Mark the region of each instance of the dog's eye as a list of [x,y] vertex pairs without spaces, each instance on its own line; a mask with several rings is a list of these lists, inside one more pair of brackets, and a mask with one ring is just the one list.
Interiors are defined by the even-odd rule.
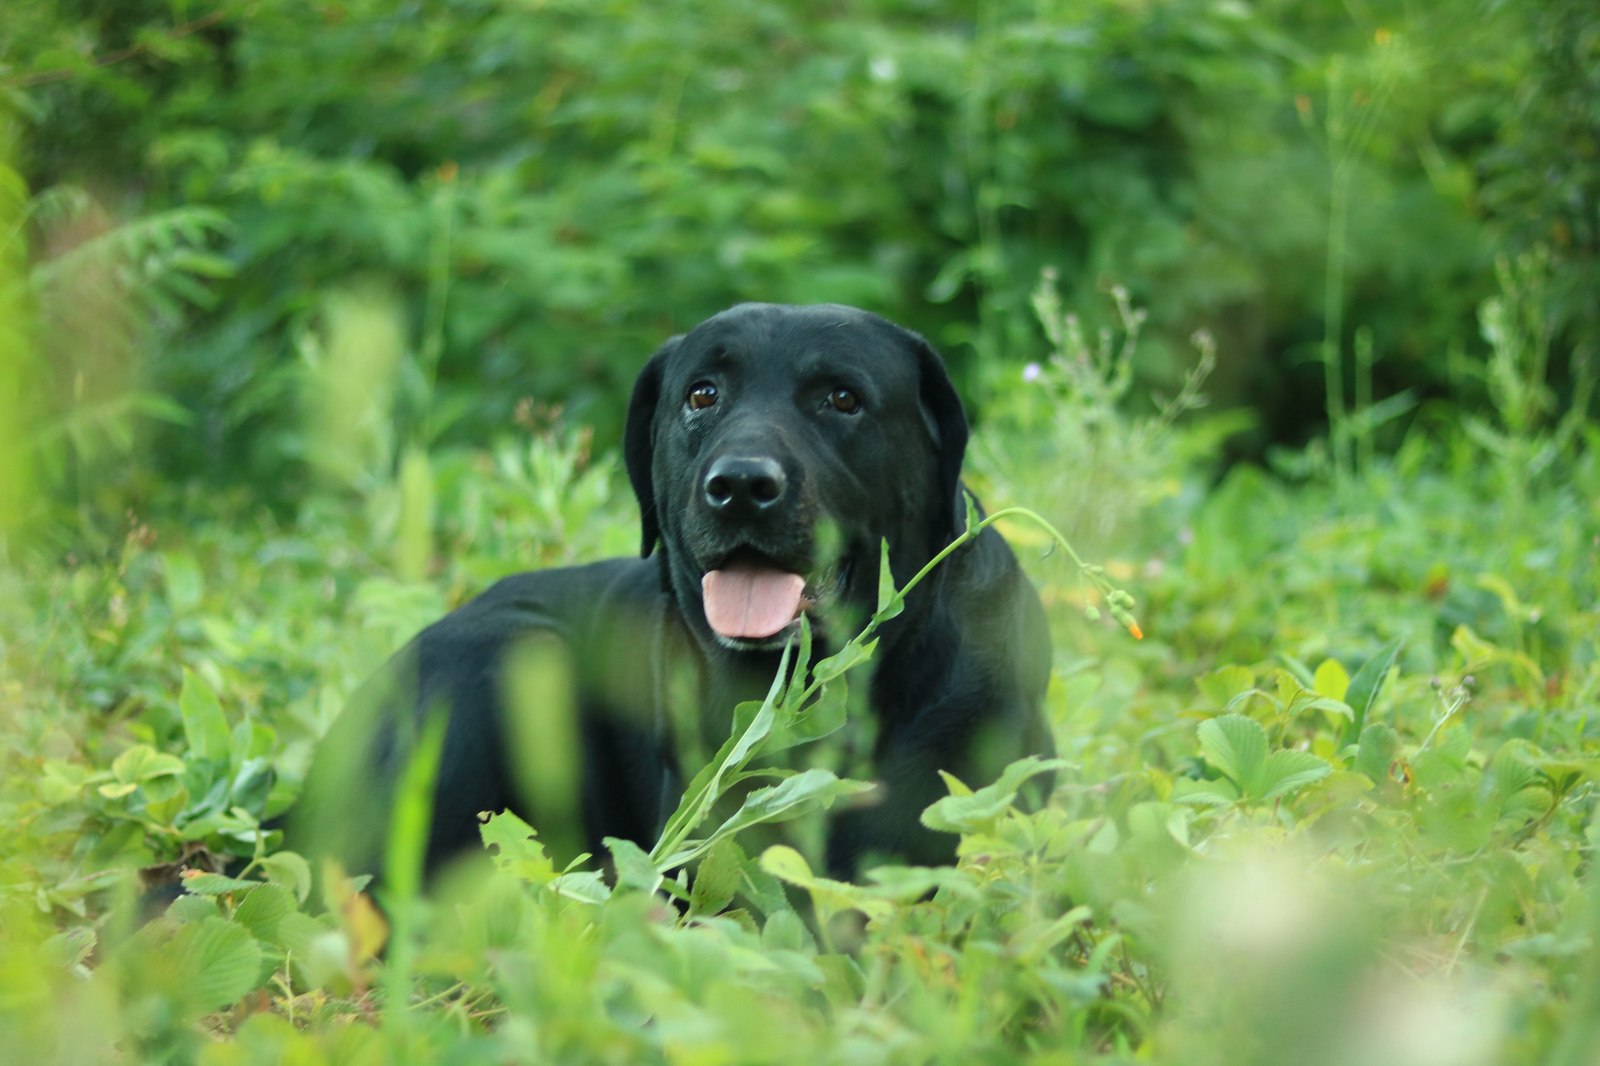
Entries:
[[860,408],[860,400],[856,393],[846,388],[836,388],[829,395],[827,399],[828,405],[837,411],[848,414],[854,413]]
[[715,405],[719,398],[719,392],[716,386],[708,382],[700,382],[691,386],[686,396],[686,405],[693,410],[702,410]]

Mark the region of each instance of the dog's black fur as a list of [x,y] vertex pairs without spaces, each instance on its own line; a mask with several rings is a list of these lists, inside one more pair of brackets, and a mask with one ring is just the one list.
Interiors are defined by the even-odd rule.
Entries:
[[[573,844],[601,854],[601,838],[614,835],[650,847],[697,766],[679,766],[685,744],[712,752],[727,734],[736,702],[761,698],[774,676],[789,628],[768,638],[728,638],[711,629],[702,598],[702,575],[725,564],[771,564],[807,578],[805,601],[824,644],[848,637],[874,604],[883,539],[898,588],[959,532],[966,515],[959,478],[968,432],[962,407],[938,356],[921,337],[872,314],[846,307],[745,304],[715,316],[657,350],[638,378],[627,415],[624,460],[642,512],[643,557],[511,576],[422,633],[359,693],[324,746],[314,766],[299,817],[356,870],[374,870],[382,854],[382,826],[404,756],[429,709],[447,712],[425,860],[430,869],[477,840],[478,812],[512,808],[549,836],[567,832]],[[946,791],[937,770],[980,786],[1014,757],[1051,750],[1039,710],[1048,674],[1049,637],[1040,601],[1000,535],[991,528],[947,559],[909,596],[905,612],[883,626],[866,695],[873,721],[874,800],[836,814],[829,831],[828,866],[837,875],[852,875],[868,857],[936,864],[953,856],[954,838],[922,827],[918,814]],[[533,660],[557,678],[516,682],[513,650],[531,643],[545,650]],[[576,790],[542,788],[538,767],[574,765]],[[539,703],[575,704],[576,736],[564,718]]]

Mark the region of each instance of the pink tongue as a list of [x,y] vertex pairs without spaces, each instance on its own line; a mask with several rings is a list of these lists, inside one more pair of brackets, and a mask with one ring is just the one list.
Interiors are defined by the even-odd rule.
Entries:
[[761,639],[775,635],[791,622],[799,613],[805,581],[801,576],[779,570],[738,566],[727,569],[708,571],[701,580],[706,619],[715,632],[728,638]]

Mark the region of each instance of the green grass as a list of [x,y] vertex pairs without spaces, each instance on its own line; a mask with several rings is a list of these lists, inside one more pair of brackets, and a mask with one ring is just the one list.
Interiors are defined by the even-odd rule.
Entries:
[[[371,533],[388,503],[317,496],[293,522],[269,519],[242,503],[172,499],[103,559],[63,561],[22,553],[5,569],[0,878],[0,1040],[12,1061],[790,1061],[1581,1062],[1594,1052],[1600,902],[1588,876],[1600,748],[1596,727],[1600,469],[1592,440],[1507,498],[1506,471],[1459,433],[1418,431],[1358,484],[1290,483],[1244,468],[1202,492],[1179,429],[1136,461],[1159,501],[1122,520],[1121,550],[1099,555],[1112,579],[1135,592],[1144,641],[1087,612],[1101,593],[1018,524],[1006,524],[1052,609],[1057,665],[1047,708],[1065,764],[1051,805],[1029,816],[1008,807],[1017,777],[930,811],[934,823],[963,835],[961,863],[949,870],[885,870],[855,886],[815,876],[801,851],[721,840],[669,889],[642,851],[617,852],[618,885],[557,868],[514,819],[490,822],[493,859],[423,901],[390,897],[390,924],[344,886],[258,840],[257,823],[292,800],[312,745],[353,684],[417,627],[503,570],[630,549],[633,519],[612,460],[592,461],[576,436],[544,435],[489,455],[442,453],[427,468],[437,506],[426,578],[396,580],[397,550]],[[258,855],[244,882],[195,876],[165,919],[143,925],[130,908],[132,870],[183,856]],[[990,497],[1024,502],[1050,471],[985,467]],[[1020,421],[996,420],[997,453],[1028,457]]]

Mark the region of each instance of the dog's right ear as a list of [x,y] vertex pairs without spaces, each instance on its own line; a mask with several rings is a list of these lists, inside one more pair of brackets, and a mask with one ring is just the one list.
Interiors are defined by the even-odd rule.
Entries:
[[662,374],[665,362],[682,341],[681,335],[670,339],[657,350],[645,366],[634,384],[625,423],[623,446],[625,466],[640,509],[641,519],[641,556],[648,557],[659,539],[661,531],[653,487],[654,420],[659,400]]

